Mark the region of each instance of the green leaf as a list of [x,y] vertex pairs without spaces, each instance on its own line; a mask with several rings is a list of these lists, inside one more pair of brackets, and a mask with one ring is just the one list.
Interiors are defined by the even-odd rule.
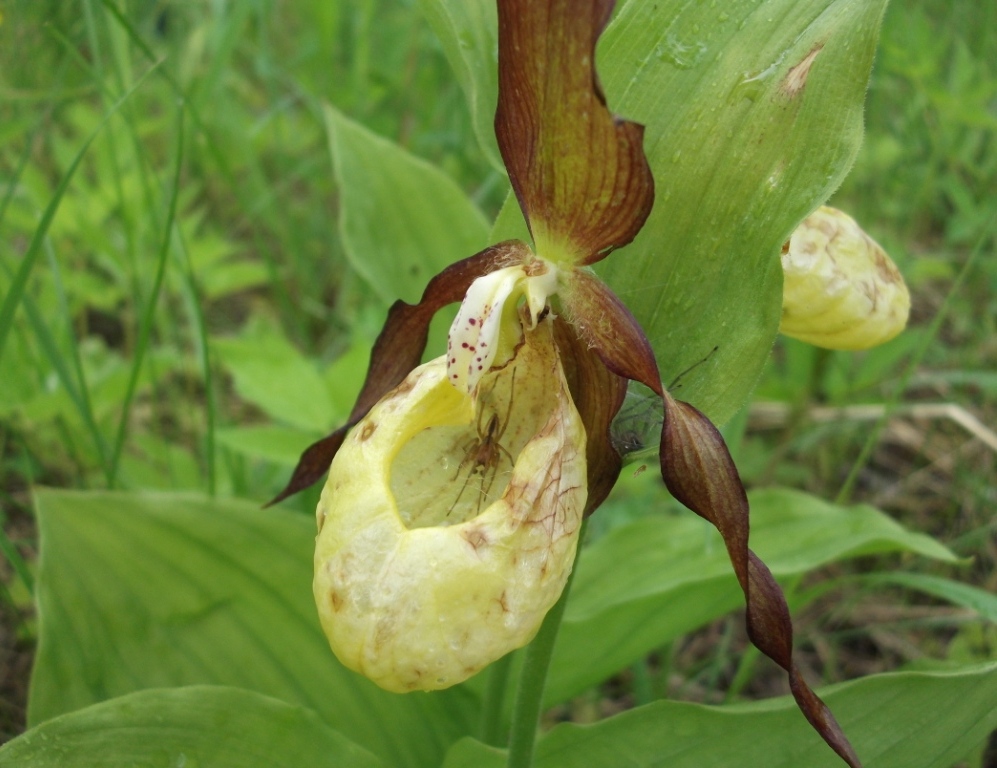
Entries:
[[[758,2],[692,3],[681,0],[624,3],[600,41],[597,68],[613,112],[646,125],[644,144],[656,181],[656,207],[635,242],[595,267],[632,310],[653,344],[665,382],[720,346],[715,355],[684,376],[682,396],[722,424],[739,408],[755,383],[775,337],[781,309],[780,249],[798,223],[838,186],[854,160],[861,139],[863,104],[885,0],[762,0]],[[452,27],[443,36],[445,50],[457,39],[461,57],[491,63],[494,38],[484,33],[469,34],[470,22],[462,20],[464,0],[423,0],[429,16],[449,19]],[[496,74],[489,65],[457,69],[477,115],[493,97]]]
[[305,432],[297,429],[271,425],[250,426],[223,428],[217,431],[217,442],[232,451],[249,457],[263,459],[292,468],[298,461],[303,448],[322,435],[314,431]]
[[255,331],[241,338],[214,338],[212,345],[228,371],[232,374],[237,392],[241,397],[257,406],[274,419],[317,435],[326,432],[340,416],[332,405],[327,387],[316,365],[299,352],[290,342],[276,331],[266,330],[260,324]]
[[[743,595],[736,582],[721,538],[706,522],[690,515],[647,517],[615,529],[583,553],[555,651],[546,693],[547,704],[560,702],[601,681],[656,648],[743,605]],[[865,504],[842,508],[797,491],[771,489],[752,492],[749,496],[752,511],[751,546],[779,578],[798,575],[842,559],[891,551],[908,551],[952,563],[956,558],[948,549],[923,534],[908,532],[886,515]]]
[[469,737],[466,737],[454,743],[447,753],[442,768],[501,768],[507,764],[506,751],[486,744]]
[[[558,724],[538,743],[537,768],[578,768],[664,766],[672,768],[719,768],[729,766],[765,766],[769,768],[838,768],[842,763],[809,728],[790,698],[720,708],[666,701],[631,710],[593,725]],[[948,768],[983,740],[997,725],[997,662],[952,673],[911,673],[871,676],[822,693],[867,768]]]
[[472,255],[488,245],[489,226],[483,215],[452,179],[437,168],[410,154],[397,145],[374,134],[326,105],[325,116],[336,179],[340,196],[340,232],[345,251],[353,267],[387,303],[402,299],[412,304],[417,301],[430,278],[452,263]]
[[893,573],[867,574],[862,577],[862,583],[876,585],[895,585],[922,592],[972,610],[978,613],[980,617],[997,624],[997,597],[990,592],[945,578],[923,574],[897,572]]
[[628,2],[602,40],[600,71],[614,110],[647,126],[645,146],[656,180],[657,199],[654,211],[635,243],[597,269],[630,307],[652,340],[665,382],[719,345],[718,353],[684,377],[682,395],[718,422],[725,422],[743,402],[759,374],[776,333],[781,310],[780,248],[801,220],[834,191],[852,165],[861,141],[863,105],[885,0],[765,0],[759,3],[691,3],[672,0],[661,3]]
[[478,143],[493,166],[504,171],[493,128],[497,100],[497,28],[496,5],[493,0],[464,0],[460,2],[443,2],[439,0],[420,0],[421,9],[439,39],[445,54],[469,102],[473,127]]
[[148,688],[214,683],[249,689],[314,710],[323,720],[393,766],[437,765],[449,743],[469,732],[476,715],[474,703],[462,689],[415,696],[391,695],[337,664],[319,628],[311,593],[314,520],[279,509],[263,510],[242,501],[209,499],[198,495],[93,493],[43,490],[35,496],[42,544],[37,585],[41,637],[31,685],[28,718],[31,725],[102,700]]
[[94,705],[48,721],[0,747],[0,766],[27,768],[126,768],[180,766],[212,768],[335,767],[376,768],[384,763],[325,724],[313,712],[250,691],[229,687],[192,686],[183,688],[147,690]]

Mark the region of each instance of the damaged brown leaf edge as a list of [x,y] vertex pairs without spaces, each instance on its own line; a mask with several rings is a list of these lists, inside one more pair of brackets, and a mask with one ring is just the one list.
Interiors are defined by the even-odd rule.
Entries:
[[631,313],[609,288],[585,268],[633,240],[654,204],[653,178],[642,149],[643,126],[614,117],[607,108],[594,67],[595,45],[611,14],[614,0],[498,0],[499,42],[499,94],[495,125],[499,147],[537,249],[517,240],[499,243],[449,267],[430,281],[418,305],[396,301],[373,348],[365,383],[346,424],[305,450],[286,488],[270,504],[276,503],[313,484],[325,474],[352,427],[417,369],[426,345],[430,320],[442,306],[463,302],[451,332],[445,372],[449,383],[477,398],[481,377],[507,364],[517,353],[485,349],[488,340],[502,339],[511,321],[513,336],[520,339],[548,323],[571,398],[584,426],[588,494],[583,513],[590,514],[603,502],[620,474],[622,461],[610,438],[610,427],[624,400],[628,379],[642,383],[663,399],[664,420],[660,444],[660,473],[676,499],[713,524],[722,535],[746,601],[748,633],[753,643],[787,672],[792,693],[806,718],[837,754],[852,768],[861,764],[829,710],[804,681],[792,658],[792,625],[784,595],[767,568],[748,547],[749,511],[746,493],[722,436],[704,415],[689,404],[673,399],[663,387],[651,345]]

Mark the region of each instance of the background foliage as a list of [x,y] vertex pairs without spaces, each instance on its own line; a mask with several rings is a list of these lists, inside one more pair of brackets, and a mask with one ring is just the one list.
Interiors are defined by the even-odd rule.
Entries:
[[[302,731],[315,734],[299,764],[351,754],[351,764],[483,765],[488,748],[457,737],[475,730],[481,681],[421,702],[383,694],[334,666],[314,626],[307,587],[315,490],[268,514],[255,509],[281,487],[300,449],[344,417],[362,378],[368,349],[389,304],[445,264],[484,245],[507,192],[476,102],[469,111],[464,92],[477,73],[451,70],[452,54],[413,1],[184,3],[15,0],[0,5],[0,472],[4,680],[0,728],[13,737],[29,720],[70,741],[127,717],[155,733],[155,712],[216,717],[237,704],[245,719],[230,725],[259,735],[258,756]],[[746,481],[762,489],[777,484],[868,506],[833,506],[778,490],[757,490],[754,541],[786,588],[798,620],[798,644],[810,679],[837,683],[876,672],[901,672],[895,690],[878,678],[847,684],[829,697],[860,750],[886,765],[993,766],[997,748],[985,744],[994,719],[969,720],[995,686],[997,436],[997,264],[993,257],[997,166],[997,6],[967,1],[894,0],[886,15],[867,108],[867,141],[834,202],[854,214],[897,260],[915,295],[912,329],[893,343],[861,355],[827,353],[780,339],[749,404],[725,428]],[[785,754],[765,764],[817,765],[811,733],[778,725],[795,714],[785,704],[742,704],[720,713],[679,702],[731,703],[784,692],[780,678],[745,645],[735,584],[714,540],[635,465],[593,523],[552,671],[548,720],[584,723],[647,704],[596,727],[586,748],[571,725],[559,725],[541,745],[540,764],[565,765],[591,756],[600,736],[632,745],[636,765],[660,747],[637,739],[651,721],[691,733],[771,720]],[[379,179],[349,148],[383,136],[376,159],[412,181],[377,192],[398,197],[386,211],[344,205],[344,180]],[[392,207],[416,204],[420,183],[453,205],[417,231],[392,232]],[[356,256],[358,241],[411,244],[412,274],[377,273]],[[893,745],[877,740],[877,712],[906,712],[912,739]],[[302,586],[301,604],[284,605],[256,575],[262,561],[272,579]],[[43,629],[30,707],[26,703],[26,670],[40,633],[32,599],[40,601]],[[690,765],[727,765],[724,755],[689,753]],[[14,763],[33,748],[22,739],[1,757]],[[301,626],[301,647],[287,648],[288,625]],[[37,513],[49,560],[37,562]],[[639,429],[650,419],[637,406],[629,415]],[[76,659],[59,644],[82,637]],[[945,719],[928,718],[946,696]],[[716,360],[692,376],[717,375]],[[253,718],[284,724],[267,732]],[[940,747],[945,728],[961,737]]]

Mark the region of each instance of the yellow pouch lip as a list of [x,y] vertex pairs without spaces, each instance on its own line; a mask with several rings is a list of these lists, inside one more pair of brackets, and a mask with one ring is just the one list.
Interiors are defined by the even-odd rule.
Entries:
[[554,402],[548,417],[517,453],[509,482],[501,497],[464,522],[411,528],[405,526],[390,484],[391,469],[406,442],[428,425],[474,423],[472,399],[448,384],[445,357],[419,367],[354,428],[333,463],[317,512],[320,531],[316,542],[314,592],[323,628],[339,660],[390,691],[431,690],[456,684],[531,639],[562,590],[571,569],[587,493],[584,428],[568,392],[547,321],[530,333],[506,375],[516,374],[517,401],[531,384]]

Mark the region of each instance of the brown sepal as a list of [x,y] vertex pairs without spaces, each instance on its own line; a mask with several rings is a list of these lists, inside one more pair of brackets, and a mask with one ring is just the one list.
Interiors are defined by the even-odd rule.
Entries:
[[603,258],[611,249],[630,243],[644,223],[653,205],[654,181],[643,151],[643,126],[617,118],[608,110],[595,70],[595,44],[611,15],[615,0],[498,0],[499,90],[495,126],[497,140],[512,184],[541,256],[559,259],[563,254],[577,264],[591,264]]
[[749,513],[747,496],[732,459],[720,433],[702,413],[689,404],[675,400],[665,393],[665,416],[661,439],[660,456],[662,476],[671,493],[682,503],[714,525],[723,536],[732,564],[745,596],[749,637],[758,648],[787,671],[791,690],[799,707],[809,722],[833,750],[852,768],[862,768],[859,759],[828,708],[806,683],[792,659],[793,630],[789,611],[782,591],[765,565],[748,547]]
[[630,311],[611,290],[596,276],[586,271],[575,269],[567,275],[560,295],[568,321],[575,327],[579,335],[611,371],[619,376],[642,383],[659,395],[663,395],[663,387],[653,350],[642,329]]
[[611,439],[610,427],[624,400],[628,381],[608,370],[601,360],[577,334],[575,329],[561,318],[556,318],[554,324],[555,339],[570,392],[586,430],[586,449],[588,496],[584,513],[587,517],[600,506],[614,486],[622,468],[622,460]]
[[520,262],[531,251],[522,241],[510,240],[489,247],[475,255],[454,263],[430,280],[418,304],[411,305],[399,300],[390,309],[384,326],[373,347],[366,378],[346,424],[308,447],[303,453],[286,487],[265,506],[273,505],[310,486],[325,474],[350,428],[360,421],[381,398],[401,382],[420,362],[427,343],[430,322],[438,310],[449,304],[461,301],[474,280],[494,270]]

